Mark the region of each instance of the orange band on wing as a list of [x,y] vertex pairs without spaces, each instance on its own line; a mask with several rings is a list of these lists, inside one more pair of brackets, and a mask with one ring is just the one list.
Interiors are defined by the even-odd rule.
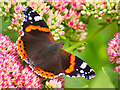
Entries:
[[[21,37],[19,37],[19,39],[17,41],[17,45],[20,56],[21,54],[22,59],[25,59],[23,60],[27,62],[26,58],[28,58],[27,55],[26,51],[24,49],[24,44],[22,40],[21,41]],[[52,73],[45,71],[39,68],[36,68],[36,70],[33,66],[32,69],[37,72],[37,74],[41,74],[39,75],[49,78],[53,78],[59,76]]]
[[75,63],[76,65],[75,60],[75,55],[71,54],[70,59],[70,64],[69,69],[68,67],[65,71],[65,73],[70,73],[74,71]]
[[52,73],[45,71],[39,68],[37,68],[33,70],[37,72],[37,74],[39,74],[45,77],[49,78],[53,78],[59,76]]
[[30,31],[38,29],[40,31],[46,32],[50,32],[50,29],[45,27],[41,27],[38,25],[30,25],[26,27],[25,30],[26,32],[30,32]]
[[17,41],[17,45],[19,53],[22,57],[24,59],[28,58],[27,57],[26,51],[24,49],[24,45],[22,39],[21,41],[21,37],[19,37],[19,39]]

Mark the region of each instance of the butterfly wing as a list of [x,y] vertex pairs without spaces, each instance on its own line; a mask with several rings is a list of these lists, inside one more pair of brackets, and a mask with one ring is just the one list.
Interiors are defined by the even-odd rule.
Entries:
[[[17,41],[18,50],[23,59],[26,59],[27,57],[27,52],[29,52],[28,56],[29,56],[36,52],[37,53],[37,49],[39,48],[40,50],[38,51],[41,51],[49,44],[47,43],[54,42],[54,39],[47,25],[40,15],[30,7],[28,5],[23,11],[24,15],[24,19],[22,27],[24,32],[24,35],[21,35]],[[33,51],[34,48],[36,51]],[[31,48],[32,46],[33,48],[33,49]],[[26,45],[28,46],[25,46]]]
[[95,73],[93,69],[85,62],[83,60],[72,54],[63,50],[61,50],[61,58],[64,71],[67,76],[74,77],[84,77],[88,79],[90,79],[94,77],[95,75]]
[[59,53],[61,48],[59,46],[54,40],[54,39],[47,25],[43,19],[41,18],[39,14],[30,7],[26,7],[24,11],[23,9],[24,16],[25,14],[25,19],[22,26],[24,33],[24,35],[22,35],[18,38],[17,43],[18,50],[20,55],[21,55],[22,59],[25,60],[36,73],[44,77],[51,78],[56,76],[60,73],[58,72],[63,72],[61,63],[57,63],[59,62],[57,61],[61,62],[60,61]]
[[[54,41],[54,39],[51,33],[49,28],[45,22],[39,14],[30,7],[28,5],[23,11],[24,15],[24,19],[22,27],[24,32],[26,32],[25,35],[27,33],[32,35],[35,36],[36,36],[41,39],[46,39],[47,40]],[[33,32],[35,33],[32,33]]]

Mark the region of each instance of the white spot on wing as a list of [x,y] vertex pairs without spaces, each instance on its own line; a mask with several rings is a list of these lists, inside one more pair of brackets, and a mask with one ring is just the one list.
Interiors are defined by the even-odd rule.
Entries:
[[30,10],[29,15],[31,12]]
[[94,71],[92,70],[94,69],[90,69],[90,72]]
[[27,18],[30,20],[32,20],[32,17]]
[[85,69],[87,65],[87,63],[85,62],[83,62],[80,67],[83,69]]
[[81,74],[77,73],[77,77],[80,77],[80,75]]
[[25,19],[26,18],[29,16],[25,15]]
[[80,70],[80,73],[84,73],[84,71],[82,70]]
[[75,70],[78,71],[78,69]]
[[89,79],[91,79],[91,76],[89,76]]
[[85,77],[83,73],[81,76],[84,77]]
[[74,78],[76,76],[71,76]]
[[60,73],[58,76],[64,75],[64,73]]
[[66,77],[71,77],[68,75],[66,75]]
[[34,19],[36,21],[42,20],[42,17],[40,16],[35,16]]
[[31,12],[35,12],[33,9]]

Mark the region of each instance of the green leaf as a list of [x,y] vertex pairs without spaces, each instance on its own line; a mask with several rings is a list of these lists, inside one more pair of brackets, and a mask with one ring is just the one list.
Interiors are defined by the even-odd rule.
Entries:
[[79,80],[81,79],[77,78],[72,77],[74,78],[70,77],[65,77],[65,88],[87,88],[89,86],[87,85],[81,81]]
[[114,87],[117,88],[118,88],[118,74],[113,70],[111,69],[113,68],[107,67],[102,67],[102,69],[105,74],[111,82]]
[[103,26],[107,24],[106,22],[101,22],[97,24]]
[[47,22],[48,18],[49,18],[49,14],[44,13],[43,16],[45,21]]
[[1,27],[0,28],[1,32],[0,33],[3,33],[1,34],[9,36],[9,39],[13,41],[15,43],[19,35],[18,31],[10,30],[7,29],[7,27],[11,25],[11,19],[9,18],[8,17],[5,22],[5,18],[7,17],[2,17],[1,19],[0,17],[1,24],[0,22]]
[[83,23],[88,24],[89,20],[89,17],[88,16],[84,16],[79,19],[83,22]]

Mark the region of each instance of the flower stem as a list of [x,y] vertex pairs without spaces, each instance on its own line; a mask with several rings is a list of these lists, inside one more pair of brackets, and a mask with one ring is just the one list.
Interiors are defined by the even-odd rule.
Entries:
[[105,28],[110,24],[108,24],[104,25],[104,26],[99,28],[96,30],[94,31],[96,32],[94,32],[87,37],[87,38],[82,41],[83,42],[85,42],[91,39],[92,38],[101,31],[105,29],[103,28]]
[[[97,34],[101,31],[105,29],[109,24],[108,24],[104,25],[104,26],[99,28],[96,30],[94,30],[96,31],[91,34],[85,39],[77,43],[82,43],[86,42],[91,39]],[[80,46],[82,44],[75,44],[77,45],[72,45],[72,46],[64,50],[69,51],[70,51]]]

